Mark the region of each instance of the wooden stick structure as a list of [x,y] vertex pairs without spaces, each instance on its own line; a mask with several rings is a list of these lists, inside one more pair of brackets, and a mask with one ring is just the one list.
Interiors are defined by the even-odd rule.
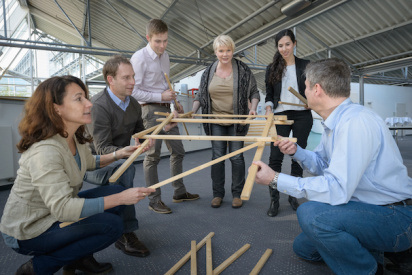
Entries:
[[[170,90],[173,91],[174,91],[169,79],[168,75],[166,74],[168,73],[164,73],[166,80],[168,84]],[[175,98],[174,100],[174,104],[177,111],[181,111],[179,109],[179,106]],[[184,122],[183,125],[187,135],[189,135],[188,131]]]
[[[141,145],[116,171],[109,179],[110,180],[108,181],[112,183],[117,181],[118,179],[124,172],[133,162],[142,152],[143,150],[149,142],[149,139],[146,139]],[[174,115],[172,112],[163,122],[156,126],[158,127],[153,131],[153,134],[156,134],[160,132],[166,124],[170,123]]]
[[[191,251],[189,251],[186,255],[179,260],[170,270],[165,273],[165,275],[172,275],[176,273],[190,258],[191,256]],[[206,241],[214,236],[214,232],[210,232],[206,237],[199,242],[196,246],[197,252],[204,244],[205,246]]]
[[[258,167],[258,166],[252,164],[249,169],[249,173],[245,182],[241,195],[241,199],[244,200],[249,200],[250,196],[252,190]],[[274,113],[271,113],[268,118],[264,129],[262,133],[262,137],[267,137],[272,126],[273,114]],[[256,151],[253,161],[256,161],[261,159],[265,146],[265,142],[259,142],[259,146],[257,150]]]
[[250,244],[245,244],[244,246],[237,251],[231,256],[221,264],[215,269],[213,270],[213,274],[216,275],[220,274],[222,272],[232,263],[237,259],[245,252],[250,248]]
[[183,177],[191,174],[213,165],[219,162],[229,158],[246,151],[259,145],[259,143],[255,143],[245,147],[244,147],[231,153],[206,163],[187,171],[175,176],[158,183],[151,186],[149,187],[155,189],[174,181]]
[[196,241],[192,240],[191,243],[191,275],[197,275],[197,256],[196,258],[197,250]]
[[306,98],[304,97],[298,92],[291,87],[288,87],[288,90],[300,100],[307,106],[308,103]]
[[[208,119],[204,119],[186,118],[199,116],[190,112],[183,114],[179,114],[179,118],[174,118],[172,113],[168,113],[156,112],[157,115],[164,115],[168,118],[160,118],[155,121],[162,122],[156,126],[133,135],[133,138],[146,139],[141,145],[124,163],[112,176],[108,181],[115,182],[121,175],[141,153],[143,149],[147,144],[149,138],[155,139],[174,140],[213,140],[234,141],[253,142],[253,143],[231,153],[170,178],[151,186],[155,189],[196,172],[224,160],[258,146],[254,160],[260,160],[262,156],[265,145],[285,138],[277,136],[276,129],[273,125],[289,125],[293,124],[293,120],[287,120],[287,116],[275,116],[271,114],[263,116],[267,120],[251,120],[258,116],[242,115],[204,115],[212,118]],[[165,125],[172,122],[202,123],[212,123],[249,124],[250,133],[246,136],[195,136],[173,135],[158,135]],[[241,195],[241,200],[249,200],[257,170],[257,166],[252,164]],[[296,138],[286,138],[293,142],[297,142]],[[222,117],[222,119],[217,119],[212,116]],[[152,129],[154,131],[149,135]]]
[[258,275],[260,271],[263,267],[272,253],[272,249],[267,249],[260,259],[256,265],[250,273],[249,275]]
[[289,105],[293,106],[306,107],[307,107],[307,105],[301,104],[292,103],[286,102],[278,101],[279,104]]
[[[267,115],[233,115],[215,114],[192,114],[193,117],[217,117],[236,118],[266,118],[269,116]],[[285,115],[274,115],[274,120],[287,120],[287,116]],[[264,121],[265,120],[261,120],[263,124]]]
[[206,242],[206,275],[213,275],[213,270],[212,255],[212,251],[211,238],[208,238]]

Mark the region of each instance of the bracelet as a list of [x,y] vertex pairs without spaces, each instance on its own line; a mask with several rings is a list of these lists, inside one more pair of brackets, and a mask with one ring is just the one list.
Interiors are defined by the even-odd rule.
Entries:
[[114,160],[117,161],[118,160],[116,156],[116,151],[114,151],[113,154]]

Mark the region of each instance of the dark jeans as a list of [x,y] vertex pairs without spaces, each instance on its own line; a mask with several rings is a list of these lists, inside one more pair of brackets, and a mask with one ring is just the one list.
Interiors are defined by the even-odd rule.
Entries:
[[[127,189],[130,188],[134,188],[133,183],[135,175],[135,168],[133,164],[129,166],[119,178],[116,182],[112,183],[109,182],[109,178],[117,171],[126,160],[127,159],[120,159],[102,168],[97,169],[92,171],[88,171],[85,173],[84,180],[89,183],[102,186],[107,185],[118,185],[122,186]],[[125,233],[137,231],[138,227],[138,222],[136,216],[135,209],[135,205],[128,205],[124,206],[124,210],[122,211],[121,216],[123,219],[124,231]]]
[[[297,143],[301,148],[306,148],[307,144],[307,140],[310,133],[312,127],[313,121],[312,115],[310,110],[303,111],[286,111],[275,114],[278,115],[287,115],[287,120],[294,120],[294,123],[291,125],[276,125],[277,136],[278,135],[285,137],[289,137],[290,132],[293,131],[293,137],[297,137]],[[278,172],[281,172],[282,162],[283,162],[284,154],[280,152],[279,148],[272,145],[270,154],[269,163],[270,168]],[[292,160],[291,171],[291,175],[294,176],[302,177],[303,171],[301,167],[296,161]]]
[[[232,197],[240,197],[245,181],[245,163],[243,153],[242,153],[230,158],[232,166]],[[225,194],[225,163],[222,161],[212,166],[211,171],[211,175],[213,186],[213,196],[223,198]],[[227,149],[229,149],[229,154],[244,147],[244,141],[237,142],[231,141],[212,141],[212,161],[227,154]],[[234,125],[228,126],[223,126],[216,124],[211,124],[212,135],[217,136],[236,136]]]
[[[56,222],[46,231],[37,237],[27,240],[18,241],[20,248],[14,250],[21,254],[33,256],[33,264],[35,273],[44,275],[53,274],[65,265],[77,259],[90,255],[107,247],[116,241],[123,233],[123,222],[120,214],[124,208],[123,206],[118,206],[105,211],[105,212],[91,216],[62,228],[59,227],[60,222]],[[124,190],[123,186],[116,185],[100,187],[80,192],[78,195],[83,198],[94,198],[106,196],[120,192]]]

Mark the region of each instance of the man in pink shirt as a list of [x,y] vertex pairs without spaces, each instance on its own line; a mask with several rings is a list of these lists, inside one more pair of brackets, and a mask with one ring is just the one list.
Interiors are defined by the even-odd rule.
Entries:
[[[151,19],[146,26],[146,37],[149,42],[146,47],[139,50],[132,56],[131,61],[135,74],[135,84],[132,96],[139,101],[142,107],[142,116],[145,128],[149,128],[159,124],[156,119],[161,117],[154,114],[154,112],[170,112],[170,105],[176,98],[175,92],[170,90],[164,75],[165,73],[169,75],[170,69],[169,55],[166,51],[168,40],[168,28],[165,22],[159,19]],[[157,166],[160,160],[160,156],[162,140],[156,140],[154,145],[146,154],[143,164],[146,183],[146,186],[150,186],[159,182],[158,177]],[[171,177],[182,173],[182,164],[185,152],[182,142],[179,140],[167,140],[165,142],[171,155],[170,157]],[[195,194],[191,194],[187,192],[182,179],[173,182],[174,191],[173,202],[181,202],[199,199],[199,195]],[[167,214],[172,213],[171,209],[164,204],[161,199],[161,191],[159,187],[156,192],[149,194],[149,209],[159,213]],[[180,135],[178,127],[174,127],[168,131],[161,131],[160,134]],[[183,113],[183,108],[180,103],[174,108]]]

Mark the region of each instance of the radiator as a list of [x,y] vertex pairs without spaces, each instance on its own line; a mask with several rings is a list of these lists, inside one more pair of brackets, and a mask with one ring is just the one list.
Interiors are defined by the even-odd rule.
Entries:
[[12,128],[11,126],[0,126],[0,179],[6,179],[13,178],[15,175],[14,162],[13,151]]

